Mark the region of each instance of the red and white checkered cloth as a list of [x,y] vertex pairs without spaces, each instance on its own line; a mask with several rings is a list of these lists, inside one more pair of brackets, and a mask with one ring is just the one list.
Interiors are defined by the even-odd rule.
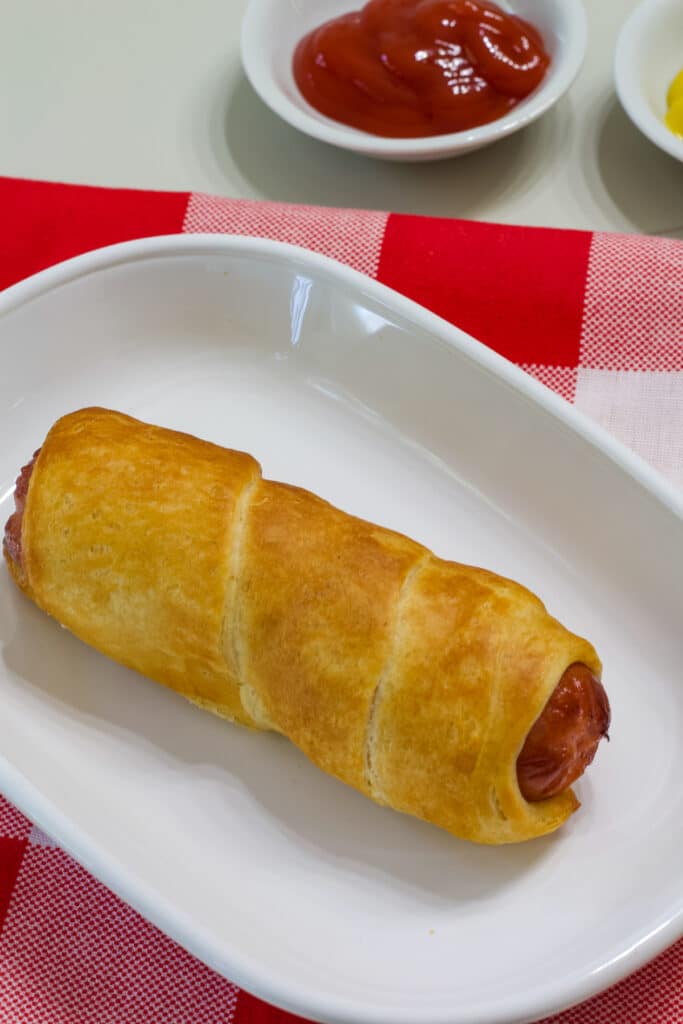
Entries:
[[[683,486],[683,243],[639,236],[505,226],[457,220],[226,199],[199,194],[103,189],[0,178],[0,289],[54,263],[96,247],[145,236],[183,232],[224,232],[262,236],[304,246],[335,258],[383,282],[443,316],[516,363],[577,406],[678,484]],[[263,1003],[212,972],[147,923],[74,862],[0,796],[0,1024],[292,1024],[296,1019]],[[600,996],[550,1019],[555,1024],[683,1024],[683,939],[650,964]]]

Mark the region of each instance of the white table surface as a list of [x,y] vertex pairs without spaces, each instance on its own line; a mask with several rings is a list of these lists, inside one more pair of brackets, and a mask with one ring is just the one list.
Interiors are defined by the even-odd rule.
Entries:
[[231,196],[370,208],[541,225],[647,232],[683,238],[683,165],[655,148],[627,119],[615,95],[612,77],[613,52],[618,29],[637,0],[588,0],[589,46],[583,69],[568,94],[537,123],[488,149],[434,164],[390,164],[351,155],[303,136],[278,119],[258,99],[244,77],[239,60],[239,27],[247,0],[47,0],[0,0],[0,174],[104,185],[208,191]]

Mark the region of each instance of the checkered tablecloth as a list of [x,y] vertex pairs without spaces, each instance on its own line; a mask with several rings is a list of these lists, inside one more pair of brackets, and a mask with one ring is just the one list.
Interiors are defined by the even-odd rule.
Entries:
[[[104,189],[0,178],[0,289],[56,262],[97,247],[138,237],[183,232],[219,232],[261,236],[297,244],[333,257],[400,291],[475,336],[569,400],[678,484],[683,486],[683,243],[639,236],[507,226],[467,221],[227,199],[201,194]],[[294,1018],[263,1003],[212,972],[128,908],[0,796],[0,1024],[289,1024]],[[555,1024],[683,1024],[683,939],[650,964],[600,996],[550,1019]]]

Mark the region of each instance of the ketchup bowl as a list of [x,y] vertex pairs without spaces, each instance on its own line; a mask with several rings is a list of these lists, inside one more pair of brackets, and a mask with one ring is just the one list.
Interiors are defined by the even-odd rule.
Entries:
[[323,23],[363,7],[365,0],[250,0],[242,25],[241,53],[244,70],[254,90],[270,109],[295,128],[324,142],[371,157],[399,161],[428,161],[460,155],[490,144],[531,123],[552,107],[571,85],[582,64],[586,47],[586,18],[581,0],[498,0],[502,10],[525,20],[539,32],[550,61],[547,72],[534,91],[501,117],[477,127],[444,134],[402,138],[372,134],[325,116],[308,103],[300,91],[294,78],[293,61],[296,48],[304,37]]

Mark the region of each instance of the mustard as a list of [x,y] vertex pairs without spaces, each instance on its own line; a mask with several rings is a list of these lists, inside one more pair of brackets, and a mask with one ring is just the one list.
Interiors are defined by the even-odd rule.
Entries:
[[681,69],[672,81],[667,92],[667,112],[665,116],[665,124],[668,129],[682,138],[683,138],[683,69]]

